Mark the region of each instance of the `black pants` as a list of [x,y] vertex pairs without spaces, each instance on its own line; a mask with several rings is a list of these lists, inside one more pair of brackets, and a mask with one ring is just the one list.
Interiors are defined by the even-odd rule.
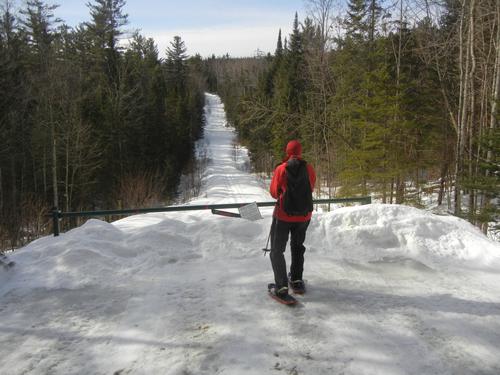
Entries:
[[303,245],[305,238],[309,222],[298,222],[294,223],[286,222],[273,218],[271,229],[271,248],[270,257],[275,279],[275,283],[278,289],[288,285],[287,271],[285,258],[284,254],[289,236],[291,234],[291,265],[290,272],[292,280],[302,280],[305,248]]

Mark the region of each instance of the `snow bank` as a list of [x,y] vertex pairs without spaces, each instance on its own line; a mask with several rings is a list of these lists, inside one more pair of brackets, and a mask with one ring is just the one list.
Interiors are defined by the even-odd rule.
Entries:
[[343,208],[316,217],[308,236],[314,247],[320,252],[330,254],[336,258],[364,262],[370,262],[400,258],[414,260],[434,269],[444,269],[454,266],[469,268],[500,270],[500,244],[490,240],[475,227],[466,221],[452,216],[440,216],[415,208],[399,205],[372,204],[372,205]]
[[[265,246],[271,219],[269,210],[264,221],[254,222],[216,216],[204,211],[185,214],[164,214],[163,219],[154,224],[135,230],[123,231],[118,226],[94,219],[90,220],[84,225],[56,238],[49,237],[36,241],[15,253],[13,257],[18,264],[15,269],[21,276],[17,281],[32,287],[55,288],[77,288],[94,283],[114,283],[122,276],[172,264],[200,258],[212,259],[223,258],[241,259],[262,256],[260,249]],[[500,271],[500,244],[489,240],[476,228],[464,220],[449,216],[439,216],[411,207],[396,205],[374,204],[370,205],[341,208],[332,212],[314,215],[307,235],[306,246],[311,254],[317,253],[339,260],[361,263],[402,260],[411,260],[433,269],[443,271],[455,267],[472,269]],[[127,228],[127,220],[120,224]]]

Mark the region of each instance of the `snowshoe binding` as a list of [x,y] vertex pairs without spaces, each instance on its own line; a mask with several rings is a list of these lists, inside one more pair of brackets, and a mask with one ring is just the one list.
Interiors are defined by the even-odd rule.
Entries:
[[290,274],[289,276],[288,274],[289,280],[289,285],[290,289],[294,292],[292,293],[302,295],[306,292],[305,283],[303,280],[291,280]]
[[288,305],[293,305],[297,303],[297,300],[292,296],[288,294],[288,289],[287,287],[283,287],[278,290],[276,289],[276,285],[272,283],[273,284],[268,284],[268,292],[270,297],[283,304]]

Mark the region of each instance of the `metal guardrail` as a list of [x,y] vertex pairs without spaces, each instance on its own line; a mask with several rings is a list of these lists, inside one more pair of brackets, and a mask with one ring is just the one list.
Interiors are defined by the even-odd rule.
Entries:
[[[56,208],[49,214],[52,218],[53,222],[53,232],[54,236],[58,236],[60,233],[60,227],[59,223],[62,218],[79,217],[117,216],[123,216],[148,213],[184,211],[199,210],[213,210],[239,208],[253,202],[244,202],[246,203],[222,204],[172,206],[153,208],[141,208],[133,209],[111,210],[88,211],[74,212],[62,212]],[[371,204],[371,199],[370,195],[365,197],[342,198],[324,199],[319,199],[313,200],[313,204],[344,203],[351,203],[358,202],[362,204]],[[275,205],[277,201],[273,201],[269,202],[256,202],[258,207],[271,207]]]

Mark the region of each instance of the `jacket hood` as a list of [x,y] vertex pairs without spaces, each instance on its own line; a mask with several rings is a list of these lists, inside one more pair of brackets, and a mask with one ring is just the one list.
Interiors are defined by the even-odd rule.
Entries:
[[299,141],[295,140],[289,141],[286,147],[287,159],[288,159],[293,156],[295,156],[301,158],[302,154],[302,147]]

